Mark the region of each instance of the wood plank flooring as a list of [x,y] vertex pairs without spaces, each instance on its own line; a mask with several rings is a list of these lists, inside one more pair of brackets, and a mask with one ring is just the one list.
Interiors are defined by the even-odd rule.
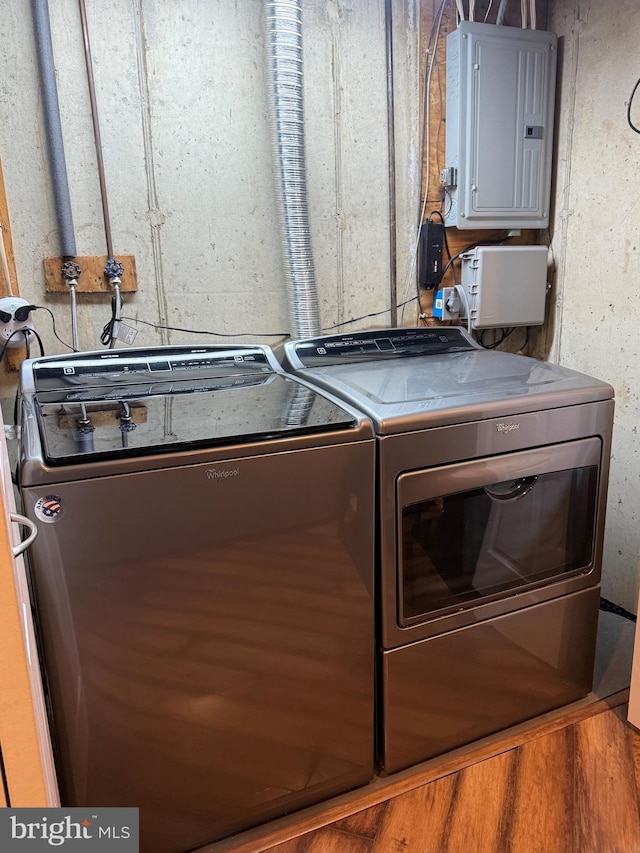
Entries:
[[274,846],[258,848],[273,853],[633,853],[640,850],[640,735],[626,723],[626,704],[534,738],[501,753],[322,827]]

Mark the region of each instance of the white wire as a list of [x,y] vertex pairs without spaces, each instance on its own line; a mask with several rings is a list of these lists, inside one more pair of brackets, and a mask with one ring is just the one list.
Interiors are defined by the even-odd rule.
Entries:
[[486,23],[491,9],[493,4],[493,0],[490,0],[487,10],[484,17],[483,22]]
[[462,4],[462,0],[455,0],[457,8],[459,20],[463,21],[465,20],[464,9]]
[[521,13],[522,29],[527,28],[527,0],[521,0]]
[[425,150],[420,152],[420,157],[426,160],[425,191],[418,224],[416,236],[411,252],[411,262],[406,279],[400,323],[404,323],[404,314],[415,273],[421,229],[424,222],[428,196],[430,177],[430,101],[429,97],[432,73],[437,54],[437,48],[439,39],[444,8],[448,0],[443,0],[436,14],[437,23],[426,81],[426,91],[424,115],[423,119],[425,130]]
[[469,0],[469,20],[470,22],[474,22],[475,18],[475,0]]
[[466,314],[467,324],[467,330],[471,335],[471,313],[467,296],[464,286],[460,285],[455,285],[454,289],[460,297],[464,305]]
[[537,17],[536,4],[536,0],[530,0],[530,28],[535,30],[537,27]]
[[507,3],[507,0],[500,0],[500,3],[498,9],[496,20],[496,25],[502,25]]
[[[420,159],[420,190],[421,192],[423,179],[425,179],[425,123],[424,118],[427,113],[428,107],[428,98],[429,94],[427,88],[430,50],[427,46],[424,56],[424,67],[422,83],[423,92],[422,93],[422,99],[420,107],[422,120],[420,121],[419,144],[418,148]],[[419,199],[418,217],[421,218],[422,203]]]

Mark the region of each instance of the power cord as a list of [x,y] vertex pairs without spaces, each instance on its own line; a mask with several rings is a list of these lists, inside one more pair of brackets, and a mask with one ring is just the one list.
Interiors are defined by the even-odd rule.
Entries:
[[[388,308],[381,311],[372,313],[354,318],[323,328],[322,332],[326,332],[367,319],[374,318],[388,313],[392,310]],[[419,296],[415,296],[396,305],[396,308],[401,308],[417,300]]]
[[112,339],[112,332],[115,321],[115,298],[112,296],[111,305],[111,316],[108,322],[103,327],[100,337],[100,343],[107,347]]
[[464,304],[467,322],[467,330],[470,335],[471,333],[471,312],[469,303],[466,291],[464,287],[457,283],[454,287],[454,293],[456,293],[462,302]]
[[9,343],[14,336],[18,334],[23,334],[25,337],[25,344],[28,357],[30,350],[29,335],[34,335],[39,344],[40,351],[40,355],[44,357],[44,349],[42,341],[38,333],[31,329],[25,328],[19,329],[13,331],[6,340],[0,352],[0,362],[2,362],[7,351]]
[[[499,245],[513,238],[513,235],[509,234],[504,237],[499,239],[489,239],[476,241],[466,246],[452,257],[450,259],[443,269],[443,278],[449,268],[458,259],[464,254],[477,246],[490,245]],[[457,281],[455,276],[455,272],[453,272],[454,277],[454,281],[457,285]]]
[[630,127],[634,132],[640,134],[640,129],[633,122],[631,118],[631,112],[633,100],[637,90],[640,85],[640,77],[636,82],[631,93],[628,104],[627,109],[627,120]]
[[619,605],[616,604],[602,597],[600,599],[600,610],[618,615],[635,623],[637,622],[637,616]]
[[[290,335],[286,332],[268,333],[260,332],[228,333],[223,333],[207,330],[197,330],[170,326],[166,325],[156,324],[136,318],[123,316],[119,319],[141,324],[157,329],[182,332],[191,334],[206,335],[227,338],[250,337],[276,337],[286,338]],[[110,326],[112,321],[105,326],[103,332],[103,336],[106,329]]]
[[72,351],[74,351],[74,347],[63,340],[58,334],[56,324],[55,317],[53,313],[47,306],[39,305],[32,306],[33,310],[43,310],[47,312],[50,316],[52,321],[52,330],[54,335],[56,339],[66,347]]

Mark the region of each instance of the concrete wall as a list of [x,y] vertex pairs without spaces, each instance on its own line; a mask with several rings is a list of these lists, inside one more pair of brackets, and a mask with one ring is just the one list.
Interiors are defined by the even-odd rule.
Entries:
[[[259,340],[276,341],[288,328],[272,173],[265,75],[262,3],[257,0],[102,0],[87,5],[115,253],[136,255],[139,293],[128,299],[122,314],[151,323],[227,333],[256,333]],[[384,0],[304,0],[305,87],[310,214],[323,327],[389,307],[388,196]],[[2,0],[0,19],[0,144],[21,295],[54,309],[61,338],[71,340],[67,297],[45,296],[41,261],[60,252],[50,185],[30,5],[26,0]],[[78,255],[106,254],[77,0],[49,2]],[[418,84],[415,0],[394,4],[397,128],[399,280],[406,276],[418,190],[416,158]],[[110,315],[109,296],[80,296],[80,348],[100,349],[99,334]],[[136,345],[196,342],[204,338],[140,325]],[[45,311],[34,318],[50,354],[65,350],[54,338]]]
[[[557,171],[552,246],[557,273],[551,359],[606,380],[614,386],[617,397],[604,564],[603,595],[636,613],[640,552],[640,438],[638,434],[640,382],[640,353],[638,285],[640,281],[640,136],[629,128],[626,118],[627,105],[634,83],[640,75],[638,48],[640,40],[640,7],[635,0],[621,0],[611,3],[556,0],[549,4],[549,28],[561,35],[560,54],[561,63]],[[636,125],[640,125],[640,96],[634,111]]]
[[[232,333],[279,333],[288,331],[269,147],[260,0],[102,0],[88,6],[115,252],[136,256],[140,292],[126,301],[124,314],[151,323]],[[620,0],[615,4],[558,0],[550,4],[548,27],[561,35],[557,157],[552,248],[556,272],[546,347],[551,359],[609,380],[616,387],[617,409],[605,558],[604,595],[635,611],[640,555],[638,421],[639,390],[636,281],[640,272],[640,238],[637,221],[640,138],[626,126],[626,103],[640,68],[634,61],[640,36],[640,11],[635,0]],[[323,327],[388,308],[389,275],[384,0],[305,0],[307,143],[312,232]],[[43,294],[42,258],[59,254],[45,143],[31,18],[26,0],[2,0],[0,23],[0,144],[21,293],[29,300],[53,308],[62,338],[70,340],[67,298]],[[78,254],[105,254],[105,248],[77,0],[55,0],[50,7]],[[417,198],[417,0],[394,3],[398,201],[399,295],[404,294]],[[85,349],[99,348],[99,333],[109,317],[108,297],[80,296],[80,344]],[[140,325],[136,344],[181,343],[201,338]],[[61,352],[44,311],[35,320],[49,352]],[[385,314],[347,328],[388,324]],[[16,380],[3,377],[5,396],[13,392]]]

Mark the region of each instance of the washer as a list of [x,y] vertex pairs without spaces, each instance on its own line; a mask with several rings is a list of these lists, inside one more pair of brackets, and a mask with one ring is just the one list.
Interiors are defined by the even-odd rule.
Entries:
[[599,602],[602,545],[613,412],[613,389],[607,384],[559,366],[516,355],[482,349],[462,328],[444,328],[383,330],[289,342],[284,349],[285,368],[356,406],[373,420],[378,442],[377,499],[378,524],[379,764],[385,773],[396,771],[582,697],[591,689]]
[[268,347],[176,347],[77,354],[26,361],[22,367],[20,487],[26,515],[38,524],[30,561],[62,799],[65,806],[139,806],[143,851],[180,853],[367,782],[373,775],[374,628],[373,624],[374,432],[366,416],[283,373]]

